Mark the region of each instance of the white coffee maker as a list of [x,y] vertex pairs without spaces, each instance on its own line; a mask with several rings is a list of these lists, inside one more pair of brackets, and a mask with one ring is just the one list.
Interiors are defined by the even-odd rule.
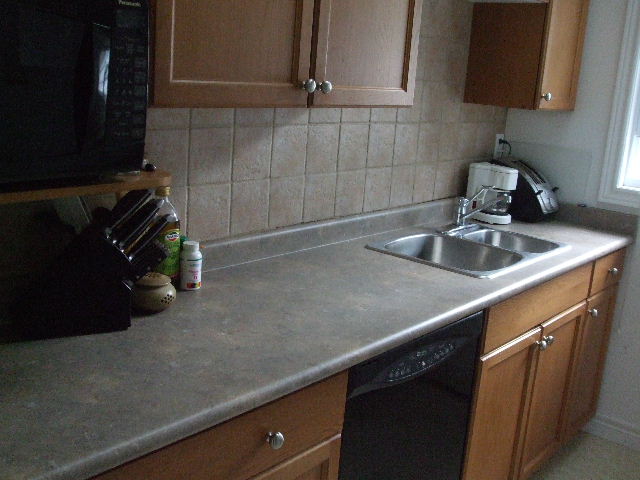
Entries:
[[[511,221],[511,215],[507,212],[510,205],[510,196],[503,193],[515,190],[517,185],[518,173],[516,169],[493,164],[487,162],[471,163],[469,172],[466,196],[468,198],[472,198],[484,188],[490,187],[484,193],[480,195],[474,200],[474,204],[470,205],[471,209],[486,203],[491,205],[484,209],[472,215],[473,219],[487,223],[494,224],[509,224]],[[496,203],[490,201],[500,196],[501,200]]]

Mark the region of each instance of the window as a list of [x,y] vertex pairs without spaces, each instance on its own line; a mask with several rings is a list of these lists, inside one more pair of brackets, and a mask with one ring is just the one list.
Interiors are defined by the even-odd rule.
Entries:
[[638,208],[640,207],[640,0],[629,0],[626,23],[624,33],[611,121],[600,190],[599,200],[608,203]]

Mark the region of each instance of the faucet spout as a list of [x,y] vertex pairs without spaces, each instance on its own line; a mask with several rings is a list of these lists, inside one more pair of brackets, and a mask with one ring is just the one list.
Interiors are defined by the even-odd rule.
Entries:
[[[483,210],[504,201],[511,202],[511,197],[507,191],[497,191],[494,186],[489,187],[485,186],[470,199],[463,197],[459,197],[456,213],[456,226],[461,227],[467,225],[467,219],[471,216],[479,211]],[[470,210],[469,209],[473,202],[483,194],[492,190],[496,192],[496,197],[481,204]]]

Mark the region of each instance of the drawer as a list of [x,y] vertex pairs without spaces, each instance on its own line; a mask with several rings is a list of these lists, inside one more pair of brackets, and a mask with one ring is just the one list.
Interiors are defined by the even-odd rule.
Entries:
[[616,284],[621,276],[624,266],[624,261],[626,249],[621,249],[595,261],[592,280],[589,295],[592,295],[612,285]]
[[515,296],[490,308],[487,323],[487,327],[483,354],[497,348],[563,311],[585,299],[588,295],[593,264],[591,263],[575,269],[569,272]]
[[[347,372],[335,376],[294,393],[200,433],[98,476],[93,480],[136,480],[140,479],[171,480],[182,478],[192,480],[244,480],[264,471],[298,454],[339,433],[342,428],[346,396]],[[285,439],[283,446],[275,451],[266,441],[269,432],[281,432]]]

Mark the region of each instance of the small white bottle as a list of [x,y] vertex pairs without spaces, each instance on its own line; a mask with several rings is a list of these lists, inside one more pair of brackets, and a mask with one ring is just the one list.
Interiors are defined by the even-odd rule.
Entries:
[[187,240],[183,242],[182,249],[180,256],[180,288],[183,290],[196,290],[201,288],[202,258],[202,254],[199,249],[199,242]]

